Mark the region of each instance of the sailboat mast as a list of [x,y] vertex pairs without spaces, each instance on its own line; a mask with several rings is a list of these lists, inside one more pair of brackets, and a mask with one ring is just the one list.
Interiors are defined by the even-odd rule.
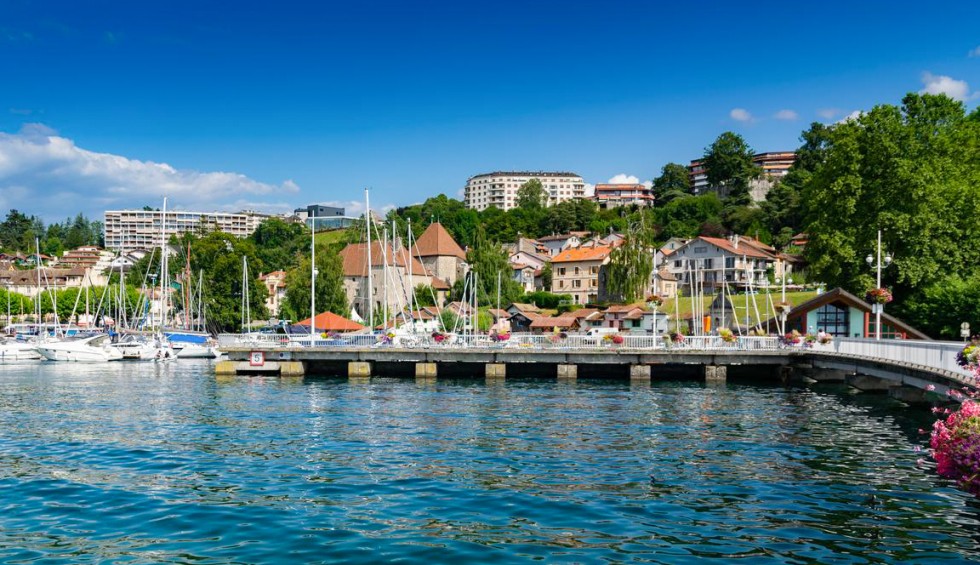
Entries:
[[184,328],[190,330],[191,293],[189,285],[191,279],[190,274],[190,242],[188,239],[187,246],[187,250],[185,272],[183,283],[184,307],[185,319]]
[[163,201],[163,206],[161,214],[161,271],[160,275],[161,283],[161,316],[160,329],[162,330],[166,325],[168,309],[168,294],[167,290],[168,284],[168,254],[166,248],[167,244],[166,237],[166,214],[167,198],[165,197]]
[[315,284],[317,272],[315,261],[316,260],[315,251],[315,238],[316,232],[315,228],[316,208],[313,207],[311,218],[311,315],[310,336],[311,340],[310,344],[312,347],[315,333],[316,335],[315,320],[316,312],[315,305],[315,295],[316,289]]
[[365,219],[367,238],[367,279],[368,287],[367,291],[368,309],[368,322],[373,330],[374,324],[374,318],[373,285],[372,268],[373,266],[371,254],[371,213],[369,201],[369,191],[366,187],[365,191]]

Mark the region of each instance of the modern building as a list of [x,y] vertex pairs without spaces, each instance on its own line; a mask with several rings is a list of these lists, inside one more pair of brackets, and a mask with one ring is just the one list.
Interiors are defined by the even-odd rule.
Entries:
[[652,206],[654,202],[654,197],[652,188],[642,184],[596,184],[595,187],[594,199],[601,208],[613,208],[621,206],[633,205],[644,206]]
[[[833,336],[844,337],[871,338],[876,335],[875,321],[876,317],[872,310],[872,306],[860,298],[840,288],[835,288],[795,307],[787,314],[785,332],[796,330],[801,333],[816,333],[821,330]],[[881,338],[886,339],[930,339],[927,335],[903,321],[885,312],[881,316]],[[779,327],[777,319],[773,318],[758,324],[759,329]]]
[[120,252],[127,252],[139,249],[148,249],[159,248],[171,235],[202,231],[221,231],[237,237],[244,238],[254,232],[260,222],[253,219],[253,213],[196,212],[183,210],[167,210],[165,221],[161,210],[117,210],[104,213],[105,245],[107,249]]
[[521,186],[533,178],[540,181],[548,197],[547,205],[551,206],[564,201],[585,197],[585,183],[582,177],[574,173],[568,172],[509,172],[499,171],[475,176],[468,179],[464,192],[464,203],[470,209],[483,210],[490,207],[496,207],[505,211],[516,207],[517,193]]
[[321,205],[317,204],[313,204],[305,207],[295,209],[292,214],[293,218],[297,218],[308,226],[314,221],[316,222],[315,231],[323,231],[337,229],[344,229],[352,225],[358,219],[356,218],[347,216],[345,208]]
[[[757,202],[764,201],[768,192],[776,182],[787,174],[796,157],[795,152],[790,151],[768,152],[755,154],[751,162],[762,170],[761,177],[750,182],[749,190],[752,201]],[[692,190],[695,195],[699,195],[714,191],[724,198],[728,193],[725,186],[712,186],[708,180],[708,173],[702,159],[692,160],[688,167]]]

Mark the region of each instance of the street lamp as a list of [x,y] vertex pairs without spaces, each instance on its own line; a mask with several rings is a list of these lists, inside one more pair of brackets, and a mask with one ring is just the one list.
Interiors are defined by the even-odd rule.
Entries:
[[[882,261],[881,238],[881,230],[877,230],[877,240],[876,257],[869,254],[866,258],[867,265],[876,270],[876,289],[881,289],[881,274],[882,268],[888,267],[892,261],[892,257],[888,254],[885,255],[883,263]],[[876,334],[875,339],[880,341],[881,335],[881,315],[885,304],[871,304],[876,317]]]

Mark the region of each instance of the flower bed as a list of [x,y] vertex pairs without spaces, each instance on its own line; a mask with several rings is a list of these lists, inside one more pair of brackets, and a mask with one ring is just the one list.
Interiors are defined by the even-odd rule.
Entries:
[[[933,425],[930,440],[931,453],[937,464],[936,471],[940,476],[956,481],[958,487],[980,498],[980,403],[977,399],[978,394],[977,390],[967,390],[965,394],[952,390],[948,393],[952,398],[963,401],[957,410],[934,408],[933,412],[947,415],[944,419],[937,420]],[[980,377],[980,339],[974,338],[957,354],[957,363],[972,372],[976,377]]]

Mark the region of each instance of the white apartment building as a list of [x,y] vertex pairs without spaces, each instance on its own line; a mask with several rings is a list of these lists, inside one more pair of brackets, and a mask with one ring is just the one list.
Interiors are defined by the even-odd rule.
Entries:
[[495,172],[473,176],[469,179],[464,190],[464,203],[470,209],[483,210],[489,207],[501,208],[505,211],[516,207],[518,189],[525,183],[532,179],[539,180],[548,196],[547,206],[551,206],[567,200],[585,197],[585,182],[581,176],[568,172]]
[[212,231],[217,230],[239,237],[248,237],[266,217],[249,213],[197,212],[181,210],[167,210],[164,223],[162,211],[130,210],[118,211],[106,211],[104,215],[105,247],[114,251],[127,252],[139,249],[149,249],[161,247],[165,236],[168,240],[171,235],[197,231],[203,228]]
[[[752,159],[752,163],[760,168],[762,173],[760,177],[750,181],[749,191],[752,202],[760,202],[765,200],[768,192],[776,182],[787,174],[796,157],[795,152],[789,151],[767,152],[755,154]],[[692,160],[688,168],[692,190],[695,195],[701,195],[713,190],[723,197],[727,196],[728,192],[724,186],[718,187],[712,186],[708,180],[707,170],[702,159]]]

